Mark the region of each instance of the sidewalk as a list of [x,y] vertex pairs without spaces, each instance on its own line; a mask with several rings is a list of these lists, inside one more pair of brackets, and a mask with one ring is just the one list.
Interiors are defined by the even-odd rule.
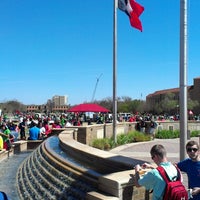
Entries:
[[[153,145],[157,144],[161,144],[166,148],[168,160],[172,162],[179,162],[180,160],[180,139],[178,138],[174,138],[176,139],[155,139],[151,141],[144,142],[140,142],[123,145],[111,150],[110,152],[116,153],[120,155],[126,156],[137,159],[143,160],[146,162],[152,162],[152,160],[150,154],[150,150]],[[195,141],[199,142],[199,138],[197,137],[193,138],[190,139]]]
[[10,200],[19,200],[17,191],[16,180],[16,173],[18,168],[23,161],[27,156],[29,156],[32,151],[26,151],[28,152],[23,152],[19,154],[15,154],[4,160],[0,162],[0,175],[1,179],[0,184],[0,191],[4,191],[8,196]]

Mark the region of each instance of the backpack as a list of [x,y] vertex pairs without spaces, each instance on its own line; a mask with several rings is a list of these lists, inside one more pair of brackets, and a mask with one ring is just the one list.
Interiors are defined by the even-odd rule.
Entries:
[[165,190],[163,198],[163,200],[188,200],[188,193],[185,187],[182,183],[181,180],[181,173],[179,169],[175,166],[178,172],[178,176],[176,180],[170,180],[170,179],[164,168],[161,166],[160,165],[157,169],[164,180],[165,180],[166,184]]

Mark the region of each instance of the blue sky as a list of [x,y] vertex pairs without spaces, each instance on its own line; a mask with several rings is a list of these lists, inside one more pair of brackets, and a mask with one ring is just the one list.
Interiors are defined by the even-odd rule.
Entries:
[[[105,98],[112,97],[113,91],[113,4],[114,0],[78,0],[74,1],[62,0],[0,0],[0,65],[1,73],[0,102],[15,99],[25,104],[42,104],[55,95],[68,95],[68,103],[72,105],[91,101],[98,77],[100,77],[97,86],[95,96],[95,100],[101,100]],[[118,9],[117,14],[117,71],[116,88],[118,97],[127,96],[133,99],[144,99],[149,94],[159,90],[179,87],[179,46],[180,0],[164,0],[160,1],[150,0],[138,0],[137,2],[144,6],[145,10],[140,17],[143,27],[143,33],[131,27],[127,15]],[[199,20],[200,0],[188,0],[188,67],[187,71],[188,85],[193,85],[193,78],[200,77],[200,25]]]

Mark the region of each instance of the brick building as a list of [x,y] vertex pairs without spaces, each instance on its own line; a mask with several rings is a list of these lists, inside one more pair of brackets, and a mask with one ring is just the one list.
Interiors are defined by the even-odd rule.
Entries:
[[[174,100],[177,100],[179,103],[179,96],[180,88],[171,88],[173,89],[168,89],[157,91],[153,93],[146,96],[146,102],[149,107],[150,108],[151,108],[156,104],[160,102],[164,99],[166,94],[169,93],[173,93],[174,95]],[[194,109],[194,113],[199,114],[200,112],[200,77],[198,77],[193,79],[193,85],[187,87],[188,95],[188,96],[191,100],[195,100],[198,101],[199,105],[199,106]]]
[[26,106],[27,112],[44,112],[44,111],[46,108],[46,106],[44,105],[28,105]]

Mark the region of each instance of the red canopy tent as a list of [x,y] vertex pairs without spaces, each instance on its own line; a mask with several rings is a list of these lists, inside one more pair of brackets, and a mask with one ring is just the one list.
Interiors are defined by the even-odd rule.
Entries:
[[83,103],[85,104],[80,104],[69,109],[68,112],[102,112],[106,113],[111,111],[97,104],[91,103]]

